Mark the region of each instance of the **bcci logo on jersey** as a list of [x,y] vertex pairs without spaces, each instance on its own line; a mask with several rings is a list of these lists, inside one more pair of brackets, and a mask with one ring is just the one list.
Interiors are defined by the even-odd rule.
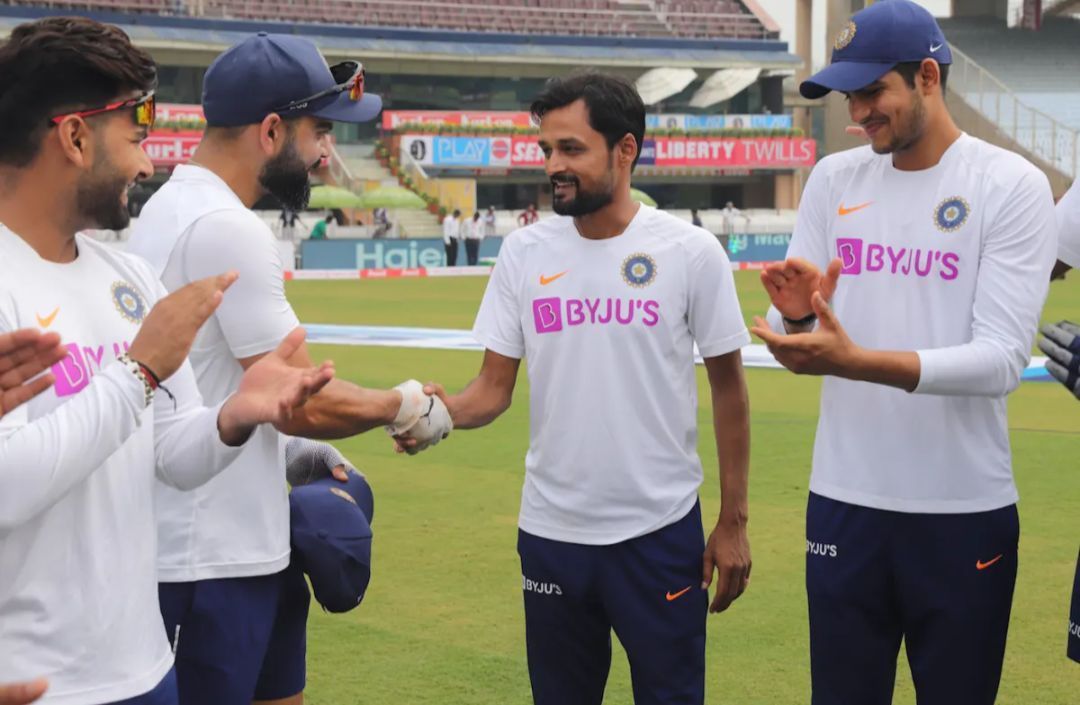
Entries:
[[934,218],[936,227],[943,232],[951,233],[961,228],[965,223],[970,213],[970,207],[966,200],[958,196],[948,198],[942,201],[935,210]]
[[621,268],[624,281],[633,288],[644,288],[653,282],[657,273],[657,266],[655,260],[645,253],[633,253],[623,261]]
[[123,281],[112,284],[111,293],[114,305],[123,318],[133,323],[141,323],[147,312],[146,304],[137,289],[128,283]]

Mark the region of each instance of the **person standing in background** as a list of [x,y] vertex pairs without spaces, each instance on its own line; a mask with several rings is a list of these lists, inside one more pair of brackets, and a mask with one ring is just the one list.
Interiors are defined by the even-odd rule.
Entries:
[[494,206],[489,206],[488,210],[484,217],[484,237],[490,237],[496,235],[496,226],[497,218]]
[[446,252],[446,266],[450,267],[455,266],[457,259],[458,247],[458,243],[461,233],[460,210],[455,209],[452,214],[445,217],[442,224],[444,245]]
[[535,203],[530,203],[526,210],[519,214],[518,219],[518,224],[524,227],[532,224],[538,221],[539,215]]
[[312,229],[310,236],[310,240],[323,240],[327,239],[327,231],[329,223],[333,221],[334,217],[331,213],[324,218],[319,220],[318,220]]
[[481,214],[477,211],[470,222],[466,223],[462,229],[462,236],[464,240],[467,258],[467,264],[470,266],[477,266],[478,260],[480,245],[484,237],[484,225],[481,221]]

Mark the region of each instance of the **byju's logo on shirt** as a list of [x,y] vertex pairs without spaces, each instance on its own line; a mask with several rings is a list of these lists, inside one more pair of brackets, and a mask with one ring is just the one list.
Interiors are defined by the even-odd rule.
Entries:
[[127,352],[130,344],[126,341],[111,344],[108,349],[104,345],[95,347],[83,346],[73,343],[66,344],[68,355],[50,369],[56,380],[54,387],[57,397],[72,396],[88,386],[93,376],[102,370],[105,364]]
[[837,256],[841,258],[843,266],[841,274],[850,275],[883,272],[898,276],[916,276],[922,278],[937,276],[946,281],[955,280],[959,274],[960,254],[953,252],[901,247],[897,248],[876,243],[865,243],[861,238],[837,238]]
[[653,300],[610,298],[563,299],[560,297],[547,297],[533,300],[533,311],[535,327],[537,334],[560,332],[565,326],[596,325],[612,325],[616,324],[626,326],[636,323],[649,327],[656,326],[660,319],[659,314],[660,302]]

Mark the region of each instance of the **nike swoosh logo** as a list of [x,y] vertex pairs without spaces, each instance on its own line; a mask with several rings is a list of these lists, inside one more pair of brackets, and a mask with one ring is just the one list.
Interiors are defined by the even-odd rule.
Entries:
[[944,44],[939,44],[935,46],[933,45],[930,46],[930,52],[933,53],[937,52],[943,45]]
[[540,285],[545,286],[553,282],[568,273],[568,269],[555,275],[548,277],[540,274]]
[[845,208],[842,203],[838,209],[838,215],[842,217],[858,211],[863,209],[873,204],[873,202],[871,201],[849,208]]
[[692,586],[689,586],[673,594],[669,590],[666,594],[666,599],[670,602],[675,600],[686,593],[691,590]]
[[47,328],[51,325],[58,314],[59,310],[58,306],[52,313],[45,317],[43,317],[39,314],[36,314],[36,318],[39,326],[43,328]]
[[1003,556],[1003,554],[1000,554],[992,559],[986,562],[980,561],[982,560],[977,560],[976,566],[977,570],[983,570],[991,566],[1000,560]]

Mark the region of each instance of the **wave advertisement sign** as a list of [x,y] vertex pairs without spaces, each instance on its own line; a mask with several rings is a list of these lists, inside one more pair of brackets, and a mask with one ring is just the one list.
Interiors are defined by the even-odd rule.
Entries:
[[[640,161],[641,165],[663,167],[693,167],[783,169],[813,166],[816,156],[816,142],[808,138],[717,138],[661,138],[645,140]],[[406,154],[422,165],[452,169],[501,168],[542,168],[545,160],[535,136],[479,137],[406,136],[401,141],[402,160]]]

